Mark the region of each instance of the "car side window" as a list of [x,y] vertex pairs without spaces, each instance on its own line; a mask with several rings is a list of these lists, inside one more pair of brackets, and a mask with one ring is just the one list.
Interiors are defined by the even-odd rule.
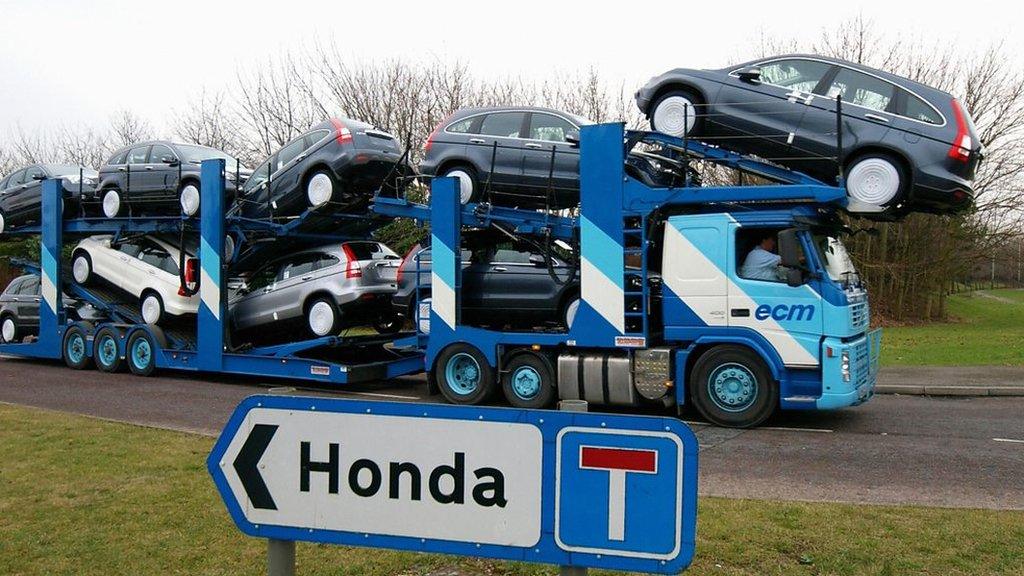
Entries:
[[246,285],[249,291],[265,288],[275,282],[277,278],[280,265],[277,262],[264,267],[253,273],[251,277],[247,280]]
[[282,266],[277,277],[277,281],[284,281],[313,271],[315,265],[319,259],[319,254],[303,254],[292,259]]
[[116,248],[119,251],[133,258],[138,257],[141,250],[141,246],[137,242],[133,241],[125,241],[116,246]]
[[148,156],[149,146],[141,146],[131,149],[128,154],[127,163],[130,164],[145,164]]
[[39,295],[40,291],[40,282],[38,276],[33,276],[24,281],[19,288],[18,295],[33,296]]
[[7,187],[12,187],[17,186],[24,183],[24,177],[27,170],[20,170],[11,176]]
[[497,263],[528,264],[531,254],[529,250],[523,250],[509,242],[506,242],[497,244],[491,262]]
[[565,142],[566,136],[571,134],[578,135],[578,129],[566,120],[560,117],[554,115],[534,112],[532,116],[530,130],[530,139],[540,140],[552,142]]
[[824,77],[831,67],[829,63],[811,60],[796,59],[769,62],[759,65],[762,82],[779,87],[788,88],[810,93]]
[[943,121],[934,108],[929,105],[923,100],[913,95],[908,92],[904,91],[906,101],[905,110],[903,115],[912,119],[935,125],[941,125]]
[[153,146],[150,152],[149,163],[162,163],[166,160],[173,160],[177,157],[170,148],[164,145],[153,145]]
[[306,140],[306,149],[311,147],[325,138],[330,134],[330,130],[316,130],[309,133],[305,136]]
[[472,129],[475,118],[467,118],[450,124],[446,129],[447,132],[459,134],[467,134],[472,133]]
[[317,260],[315,264],[315,269],[318,270],[327,268],[339,265],[341,261],[339,258],[333,255],[324,253],[326,254],[319,254]]
[[304,151],[306,147],[304,138],[300,138],[283,147],[278,154],[274,171],[279,170],[300,155]]
[[248,179],[242,189],[243,193],[247,193],[257,188],[262,184],[267,181],[269,175],[270,161],[268,161],[256,168],[252,174]]
[[124,164],[128,153],[127,151],[122,151],[117,153],[108,160],[107,165],[113,165]]
[[15,279],[6,288],[3,293],[5,295],[18,295],[21,285],[24,283],[25,279]]
[[481,125],[480,133],[484,135],[515,138],[521,137],[521,130],[524,119],[524,113],[520,112],[489,113],[484,119]]
[[0,190],[3,190],[7,188],[8,181],[10,180],[10,176],[7,177],[2,179],[0,179]]
[[849,103],[878,111],[888,111],[893,102],[895,94],[895,85],[872,76],[845,68],[841,68],[832,82],[826,94],[830,99],[841,95],[844,103]]
[[143,262],[160,269],[170,274],[175,275],[179,274],[178,266],[167,250],[156,244],[147,242],[140,251],[138,257]]

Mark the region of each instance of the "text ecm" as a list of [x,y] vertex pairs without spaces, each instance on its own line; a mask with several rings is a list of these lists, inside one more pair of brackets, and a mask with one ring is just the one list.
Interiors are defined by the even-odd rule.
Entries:
[[780,304],[773,307],[767,304],[762,304],[755,309],[754,315],[756,319],[762,321],[770,318],[776,321],[795,321],[812,320],[815,312],[815,306],[809,305],[794,304],[792,305]]
[[[388,462],[385,467],[372,460],[364,458],[353,461],[347,472],[348,489],[357,496],[368,498],[376,496],[384,486],[386,470],[387,498],[399,500],[403,497],[402,486],[406,487],[404,494],[413,501],[422,500],[424,474],[416,464],[411,462]],[[465,453],[455,451],[452,465],[442,464],[432,469],[427,477],[427,491],[433,500],[441,504],[465,504],[466,489]],[[328,474],[328,493],[338,495],[341,483],[340,443],[328,443],[328,461],[312,461],[310,457],[310,442],[300,442],[300,492],[310,492],[310,474],[323,473]],[[497,468],[483,467],[472,471],[476,481],[471,492],[472,500],[477,504],[484,507],[498,506],[504,508],[506,504],[504,475]],[[440,484],[445,476],[451,479],[450,489],[446,492]]]

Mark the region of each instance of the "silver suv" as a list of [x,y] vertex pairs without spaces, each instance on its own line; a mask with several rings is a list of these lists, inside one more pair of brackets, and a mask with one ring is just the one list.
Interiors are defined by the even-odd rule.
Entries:
[[386,246],[374,241],[354,241],[303,250],[273,261],[233,282],[234,288],[229,304],[232,324],[236,331],[244,333],[267,328],[292,329],[297,325],[303,326],[314,338],[335,334],[343,327],[369,323],[380,333],[398,332],[402,324],[390,307],[390,301],[397,289],[395,278],[401,258]]

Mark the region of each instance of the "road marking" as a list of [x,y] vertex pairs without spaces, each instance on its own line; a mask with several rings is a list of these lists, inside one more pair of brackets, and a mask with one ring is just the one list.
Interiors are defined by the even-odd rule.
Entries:
[[1024,440],[1020,439],[995,438],[991,440],[998,442],[1011,443],[1015,443],[1024,444]]

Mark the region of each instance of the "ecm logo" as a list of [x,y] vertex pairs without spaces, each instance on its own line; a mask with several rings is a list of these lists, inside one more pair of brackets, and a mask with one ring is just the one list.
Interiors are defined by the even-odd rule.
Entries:
[[767,304],[762,304],[755,309],[754,316],[757,320],[766,320],[770,318],[776,321],[794,321],[812,320],[815,312],[815,306],[808,304],[794,304],[792,305],[780,304],[773,307]]
[[560,433],[557,442],[557,460],[555,538],[560,548],[574,552],[605,553],[646,558],[670,558],[680,549],[682,504],[682,446],[676,437],[655,432],[636,432],[586,428],[567,428]]

